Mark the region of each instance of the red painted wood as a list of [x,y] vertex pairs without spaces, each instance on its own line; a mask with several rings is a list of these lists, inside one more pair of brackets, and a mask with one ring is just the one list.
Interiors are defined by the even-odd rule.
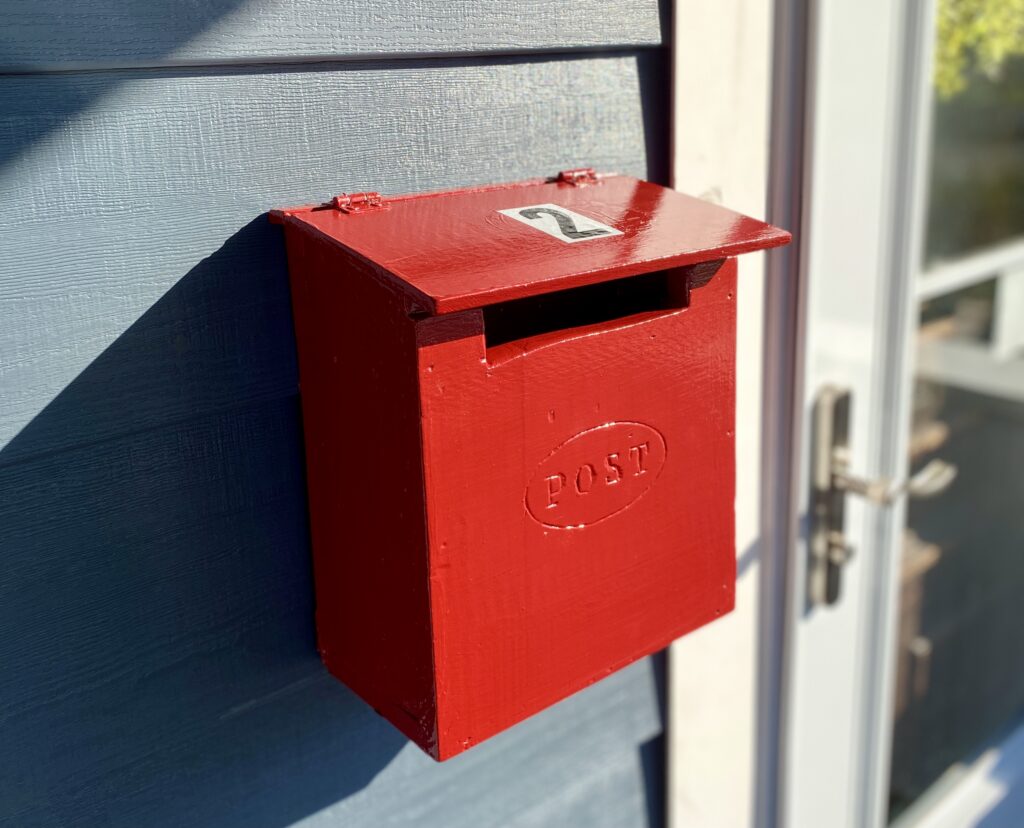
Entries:
[[[788,243],[789,234],[770,225],[649,182],[622,176],[607,176],[595,185],[534,181],[496,187],[387,199],[388,209],[360,213],[358,223],[339,210],[306,211],[301,215],[308,228],[319,232],[376,265],[429,312],[443,313],[641,273],[721,258]],[[621,230],[622,236],[569,245],[496,211],[545,203],[558,204]]]
[[[730,254],[785,242],[785,232],[643,182],[610,177],[597,184],[537,183],[401,200],[358,213],[306,209],[280,212],[288,242],[299,355],[316,582],[318,642],[328,668],[436,759],[454,755],[732,609],[735,573],[734,532],[735,263]],[[621,235],[566,244],[494,211],[550,202],[624,230]],[[525,296],[531,303],[429,313]],[[467,227],[482,228],[475,248],[461,237]],[[565,295],[550,291],[583,284],[594,286]],[[600,284],[627,273],[637,278]]]
[[327,668],[425,750],[436,750],[427,542],[425,534],[415,331],[401,296],[383,286],[357,261],[340,261],[336,251],[292,225],[286,228],[293,311],[296,325],[315,579],[318,649]]

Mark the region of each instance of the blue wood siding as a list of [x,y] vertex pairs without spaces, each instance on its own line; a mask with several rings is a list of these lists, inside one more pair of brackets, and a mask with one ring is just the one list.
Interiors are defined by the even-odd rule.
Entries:
[[655,0],[573,0],[565,3],[548,0],[388,0],[347,0],[338,3],[321,0],[92,0],[70,4],[67,0],[3,0],[4,37],[0,42],[0,71],[46,68],[81,68],[254,61],[418,55],[598,49],[661,45],[665,7]]
[[[224,18],[186,20],[166,2],[135,18],[120,5],[93,0],[40,13],[40,4],[3,3],[8,66],[37,69],[0,77],[0,251],[0,824],[15,826],[267,826],[444,826],[647,826],[661,821],[661,662],[640,662],[445,765],[431,762],[322,669],[316,655],[295,361],[283,245],[265,210],[364,188],[394,193],[523,178],[582,164],[663,179],[667,149],[667,60],[653,3],[589,4],[571,36],[534,24],[491,3],[475,4],[466,40],[453,37],[454,2],[434,27],[355,4],[290,3],[276,9],[284,32],[270,32],[265,3],[211,4]],[[605,49],[579,54],[461,56],[307,62],[314,54],[547,48],[557,44]],[[241,57],[289,55],[303,61],[239,65]],[[210,65],[171,68],[164,65],[171,54]],[[296,35],[319,8],[325,13],[304,41]],[[97,70],[92,64],[124,60],[141,68]]]

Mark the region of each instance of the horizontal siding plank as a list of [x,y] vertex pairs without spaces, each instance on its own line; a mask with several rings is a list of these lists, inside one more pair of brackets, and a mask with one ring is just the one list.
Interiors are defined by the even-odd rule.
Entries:
[[[451,62],[416,61],[303,68],[117,72],[7,77],[0,85],[0,187],[6,210],[0,237],[0,354],[0,464],[216,411],[295,394],[296,375],[281,230],[266,223],[263,213],[270,208],[366,189],[397,193],[524,178],[582,165],[658,178],[667,132],[664,110],[664,56],[654,51],[602,57]],[[74,419],[46,415],[59,394],[61,410],[76,410]],[[32,440],[16,437],[32,422]]]
[[[5,551],[0,580],[0,705],[0,824],[23,826],[217,826],[221,828],[280,828],[301,821],[306,828],[378,828],[413,825],[471,828],[560,825],[593,828],[647,824],[660,767],[646,752],[661,730],[655,664],[649,660],[624,670],[443,766],[435,765],[323,670],[314,651],[312,593],[296,399],[286,397],[34,458],[0,468],[0,547]],[[47,416],[75,419],[74,397],[54,402]],[[22,439],[35,439],[30,425]]]
[[[0,529],[0,662],[8,668],[0,676],[0,823],[22,826],[359,826],[612,826],[657,823],[660,773],[657,660],[634,665],[442,767],[432,763],[323,670],[313,649],[312,596],[293,340],[281,232],[265,222],[266,209],[365,188],[397,193],[524,178],[584,164],[659,179],[667,137],[663,52],[646,50],[571,58],[414,60],[7,76],[0,83],[0,188],[6,208],[0,239]],[[170,60],[145,39],[165,25],[167,41],[194,49],[195,60],[233,60],[252,47],[241,33],[260,29],[238,15],[262,15],[259,3],[225,14],[221,56],[204,47],[202,36],[179,38],[178,4],[141,8],[133,31],[111,6],[108,30],[80,35],[109,50],[74,60]],[[537,23],[558,21],[522,5],[502,24],[500,49],[543,48],[546,41],[587,46],[598,29],[580,16],[574,41]],[[23,10],[48,24],[39,59],[65,61],[85,13],[44,6]],[[442,16],[437,41],[416,35],[381,38],[381,50],[459,50]],[[616,6],[617,44],[632,35]],[[142,50],[112,54],[135,37]],[[529,25],[540,40],[516,44]],[[195,32],[217,33],[207,19]]]
[[454,54],[661,45],[662,23],[658,0],[576,0],[570,4],[546,0],[435,2],[428,0],[384,3],[361,0],[328,3],[323,0],[207,0],[201,3],[182,3],[177,0],[98,0],[70,4],[61,0],[8,0],[4,6],[5,36],[0,51],[0,71],[245,62],[307,58],[382,57],[406,54]]

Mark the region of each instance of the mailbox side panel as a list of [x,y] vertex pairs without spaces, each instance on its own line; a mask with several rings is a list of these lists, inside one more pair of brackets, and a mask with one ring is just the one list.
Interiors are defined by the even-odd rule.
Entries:
[[343,250],[286,223],[286,236],[298,350],[316,596],[316,621],[319,653],[328,669],[426,751],[436,754],[436,727],[421,456],[414,331],[401,296],[390,290],[362,261],[349,258]]
[[522,355],[488,363],[483,337],[465,337],[420,352],[420,365],[438,709],[440,759],[458,753],[729,611],[733,607],[735,572],[734,523],[735,261],[729,260],[709,283],[693,292],[690,307],[524,342]]

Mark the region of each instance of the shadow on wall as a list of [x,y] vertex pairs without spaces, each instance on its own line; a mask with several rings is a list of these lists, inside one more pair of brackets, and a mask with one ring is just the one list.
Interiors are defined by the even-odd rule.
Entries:
[[[666,763],[667,740],[664,726],[658,735],[639,745],[639,756],[643,779],[643,788],[646,824],[650,828],[658,828],[666,825],[667,786]],[[667,720],[667,651],[662,651],[650,656],[653,683],[656,695],[658,719],[663,725]]]
[[658,696],[658,719],[664,720],[664,657],[633,667],[440,768],[322,669],[315,648],[301,432],[285,260],[279,231],[260,216],[187,274],[112,344],[0,452],[0,662],[8,668],[0,673],[0,825],[280,827],[343,801],[367,786],[403,750],[412,752],[372,805],[342,806],[338,820],[370,807],[369,825],[447,813],[456,824],[478,824],[482,813],[509,820],[523,809],[525,790],[540,798],[521,825],[552,816],[541,805],[580,780],[558,778],[568,748],[575,758],[573,772],[604,780],[613,750],[623,779],[640,769],[647,825],[663,825],[663,737],[651,737],[632,760],[606,719],[610,705],[634,729],[648,728],[649,711],[637,709],[637,670],[647,671]]
[[[601,705],[577,697],[558,710],[558,728],[538,717],[509,740],[483,745],[465,759],[437,768],[321,667],[316,654],[299,409],[286,271],[280,232],[261,216],[234,233],[221,248],[190,270],[55,398],[0,452],[0,734],[0,825],[193,826],[280,828],[353,796],[404,752],[376,806],[345,824],[391,825],[380,803],[419,798],[440,814],[450,801],[452,824],[473,824],[465,800],[489,797],[509,815],[525,809],[524,790],[579,788],[597,809],[618,793],[602,764],[608,757],[636,759],[633,742],[623,749],[620,732],[655,733],[657,722],[637,705],[637,681],[605,680]],[[69,87],[68,97],[0,144],[0,166],[40,144],[132,74],[104,71]],[[647,155],[653,179],[665,178],[664,96],[642,95]],[[641,746],[649,824],[662,823],[663,742],[658,736]],[[241,4],[238,0],[217,0],[192,17],[175,14],[183,42]],[[658,88],[662,62],[642,62],[642,84]],[[571,754],[570,772],[595,781],[590,788],[556,776]],[[653,660],[658,691],[663,689],[663,661]],[[633,783],[636,764],[612,770]],[[624,724],[619,731],[605,717],[610,708]],[[510,784],[510,779],[532,775],[532,784]]]
[[[0,821],[8,824],[284,826],[365,786],[406,743],[402,737],[322,669],[316,655],[298,407],[282,243],[262,216],[188,273],[60,394],[0,454],[0,530],[4,564],[0,584],[0,718],[5,748],[0,752]],[[261,377],[291,386],[291,394],[260,401]],[[54,452],[74,434],[77,446]],[[233,408],[220,403],[240,399],[251,401]],[[264,297],[256,307],[243,298]]]
[[[0,452],[0,661],[6,668],[0,675],[0,825],[286,825],[365,786],[406,743],[400,735],[321,669],[315,648],[298,405],[282,244],[262,216],[228,239],[221,249],[197,265],[113,343]],[[1,166],[119,86],[122,73],[103,73],[56,109],[30,122],[2,149]],[[185,43],[243,4],[241,0],[215,0],[185,15],[173,4],[150,5],[145,25],[163,16],[173,29],[159,28],[167,42]],[[86,30],[72,17],[47,20],[47,38],[76,43]],[[226,338],[224,316],[236,323]]]

